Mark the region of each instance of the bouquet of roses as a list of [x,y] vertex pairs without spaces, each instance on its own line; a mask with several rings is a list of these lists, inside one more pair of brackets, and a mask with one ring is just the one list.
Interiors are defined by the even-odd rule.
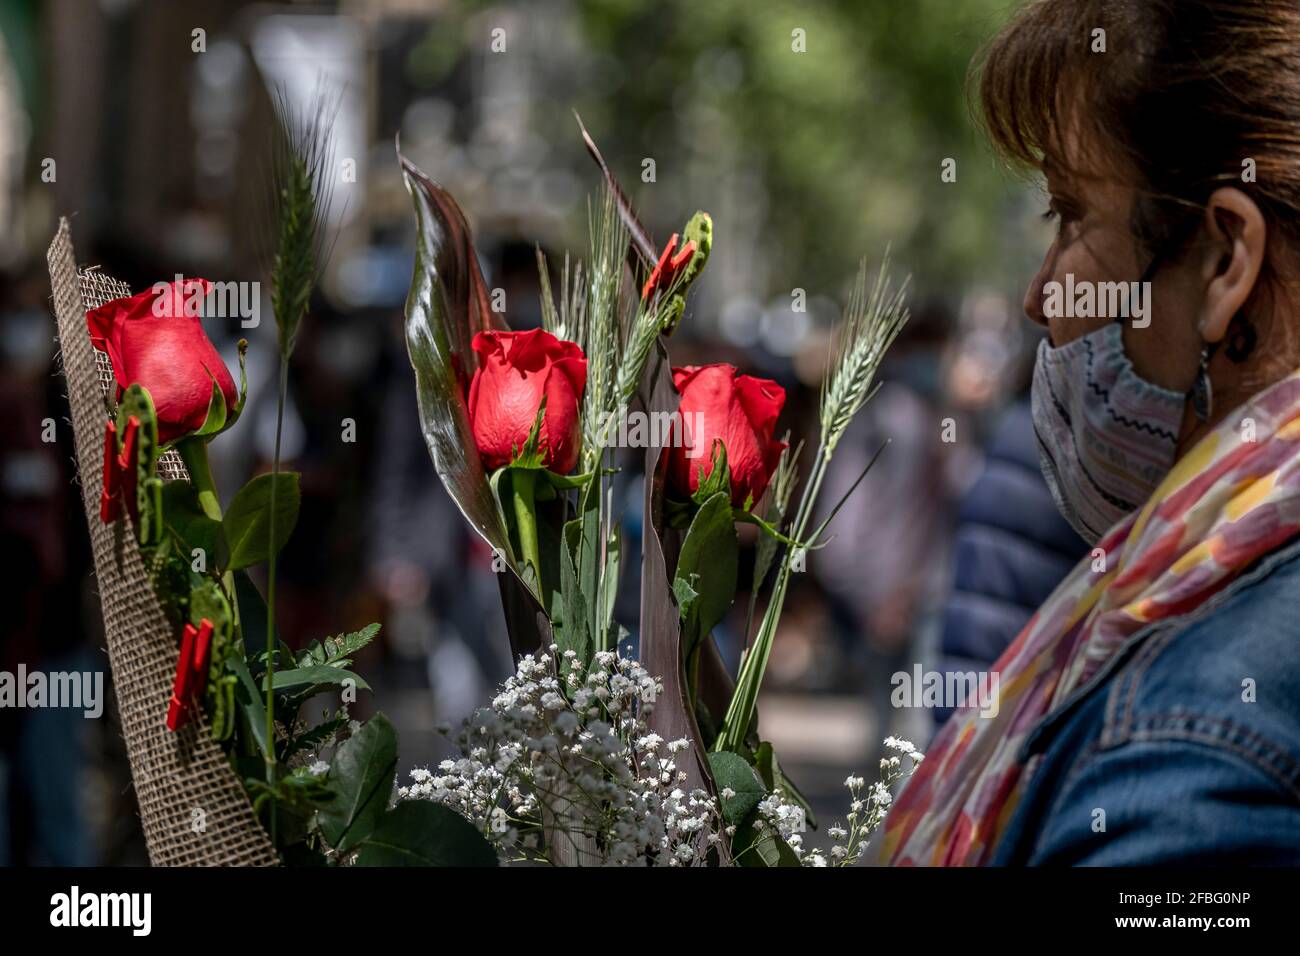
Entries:
[[[586,147],[604,175],[604,199],[592,217],[590,254],[585,266],[565,260],[557,287],[539,250],[543,328],[511,332],[492,309],[464,215],[452,196],[398,152],[417,221],[417,262],[406,308],[406,339],[416,377],[421,426],[438,474],[468,522],[491,546],[518,671],[488,708],[470,718],[458,739],[463,758],[417,772],[399,795],[449,805],[470,819],[509,858],[544,859],[553,863],[628,862],[776,865],[827,860],[824,853],[804,851],[799,833],[811,810],[759,732],[757,700],[792,575],[824,540],[830,519],[814,522],[821,485],[836,445],[871,393],[875,370],[908,314],[884,264],[869,290],[864,265],[839,330],[839,347],[822,395],[818,446],[795,504],[799,450],[775,432],[786,394],[778,384],[723,365],[671,367],[666,344],[683,317],[691,285],[706,266],[714,238],[712,217],[699,211],[661,249],[654,244],[585,128]],[[644,448],[644,512],[637,662],[623,654],[630,631],[613,613],[624,551],[612,487],[626,447]],[[848,828],[832,828],[832,860],[853,863],[888,803],[888,785],[921,758],[911,746],[897,741],[900,756],[887,758],[868,802],[861,799],[862,778],[849,778],[853,801]],[[738,675],[727,673],[711,634],[736,601],[740,522],[759,528],[744,654]],[[756,596],[771,578],[768,602],[755,629]]]
[[[780,386],[724,365],[672,368],[666,348],[713,246],[713,219],[699,211],[658,250],[584,128],[587,148],[604,173],[604,199],[594,216],[586,266],[565,261],[557,290],[539,251],[544,327],[511,332],[492,310],[464,216],[452,197],[398,152],[416,214],[417,248],[405,328],[424,437],[441,480],[469,523],[492,546],[517,672],[456,737],[462,756],[394,791],[397,735],[381,713],[361,725],[346,710],[366,683],[349,667],[379,625],[291,650],[275,628],[275,558],[298,518],[298,476],[279,470],[279,439],[290,359],[322,258],[322,180],[329,165],[324,102],[305,123],[290,116],[275,159],[272,297],[279,353],[276,451],[270,473],[251,479],[222,510],[206,446],[240,420],[247,392],[241,341],[239,387],[202,328],[207,280],[182,278],[90,307],[80,334],[67,287],[74,269],[65,221],[50,253],[62,336],[83,335],[65,347],[83,470],[87,429],[103,427],[103,477],[94,538],[100,574],[138,594],[138,577],[148,581],[150,635],[165,634],[153,660],[176,660],[171,695],[155,714],[153,686],[137,694],[141,673],[119,674],[133,698],[121,706],[146,743],[129,747],[146,823],[163,860],[223,862],[219,852],[189,854],[156,780],[190,765],[186,752],[219,746],[245,815],[256,814],[249,861],[490,866],[502,858],[571,863],[764,865],[854,863],[889,805],[889,786],[922,758],[909,743],[891,740],[877,783],[850,776],[848,825],[829,828],[830,851],[803,847],[810,810],[759,731],[757,701],[791,576],[823,541],[830,519],[813,522],[825,470],[845,429],[869,397],[876,367],[906,318],[902,289],[892,289],[885,265],[868,291],[864,268],[847,308],[837,355],[823,392],[817,449],[795,505],[799,448],[775,434],[785,395]],[[644,449],[639,619],[634,630],[614,616],[625,548],[613,490],[628,448]],[[735,677],[723,666],[712,633],[736,601],[740,522],[760,529],[742,661]],[[112,369],[104,418],[79,390],[94,362],[87,339]],[[131,638],[105,594],[111,655]],[[309,718],[305,705],[321,694],[337,695],[342,705]],[[247,572],[266,564],[265,598]],[[755,627],[756,596],[766,585],[769,600]],[[158,734],[175,734],[180,748],[159,746]],[[189,771],[189,785],[201,790],[208,778]],[[640,660],[626,656],[634,632]]]
[[[287,863],[349,862],[364,865],[494,865],[497,858],[483,837],[461,817],[441,805],[409,803],[390,808],[397,751],[396,732],[381,712],[363,724],[349,717],[348,706],[367,685],[350,667],[353,658],[378,633],[379,625],[313,642],[296,653],[278,637],[275,625],[275,555],[291,534],[299,512],[299,476],[278,467],[288,363],[319,267],[324,210],[320,187],[329,163],[323,111],[305,120],[290,115],[275,158],[272,299],[280,356],[276,450],[272,470],[245,483],[223,512],[206,447],[238,422],[246,401],[245,341],[239,342],[239,388],[201,325],[214,287],[204,279],[180,279],[106,302],[84,315],[91,344],[111,362],[99,522],[134,538],[151,588],[180,646],[167,710],[145,720],[149,734],[159,733],[162,724],[187,747],[189,725],[196,722],[220,745],[271,841],[272,857]],[[260,563],[267,566],[266,600],[247,572]],[[326,693],[341,705],[308,715],[308,703]]]

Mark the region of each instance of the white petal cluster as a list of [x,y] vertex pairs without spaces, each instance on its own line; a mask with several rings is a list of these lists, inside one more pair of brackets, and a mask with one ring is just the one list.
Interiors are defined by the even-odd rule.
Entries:
[[590,865],[701,865],[708,861],[708,847],[718,841],[723,824],[716,799],[700,789],[686,792],[677,785],[686,777],[676,762],[690,744],[685,739],[666,742],[648,728],[648,719],[663,686],[635,660],[611,651],[598,652],[586,669],[571,650],[557,656],[554,645],[548,653],[525,656],[491,702],[468,719],[454,740],[462,757],[442,762],[436,769],[418,768],[410,773],[411,784],[398,789],[398,799],[427,799],[449,806],[470,820],[507,860],[542,859],[558,862],[559,842],[566,840],[575,848],[578,861]]
[[[571,650],[558,655],[554,644],[547,653],[525,656],[488,705],[471,715],[454,739],[461,757],[409,772],[411,783],[398,789],[398,799],[426,799],[446,805],[470,820],[506,860],[576,861],[585,865],[704,865],[717,858],[710,850],[738,832],[724,823],[717,800],[702,789],[683,790],[688,775],[677,764],[691,744],[686,738],[667,741],[650,729],[649,719],[663,686],[636,661],[613,651],[598,652],[587,667]],[[892,785],[918,767],[924,756],[909,741],[887,737],[878,780],[869,783],[860,775],[846,778],[851,805],[845,824],[828,827],[829,848],[804,847],[805,809],[781,788],[763,797],[752,820],[757,842],[747,852],[782,840],[805,867],[848,866],[861,861],[870,836],[882,823],[893,800]],[[736,796],[732,789],[723,788],[723,800]]]
[[802,833],[804,827],[802,807],[792,803],[779,791],[768,795],[758,806],[760,821],[775,831],[790,847],[803,865],[817,867],[854,865],[862,859],[869,838],[883,822],[893,800],[892,785],[915,770],[924,757],[911,742],[890,736],[884,742],[887,749],[910,758],[910,766],[905,768],[899,756],[884,757],[880,762],[880,777],[868,787],[863,777],[854,775],[847,777],[844,783],[850,794],[850,808],[845,825],[832,825],[825,833],[833,841],[829,850],[804,847]]

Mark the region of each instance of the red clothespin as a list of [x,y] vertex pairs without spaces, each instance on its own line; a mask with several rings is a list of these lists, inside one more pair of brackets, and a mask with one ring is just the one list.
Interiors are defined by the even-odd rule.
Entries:
[[213,626],[212,621],[203,618],[197,631],[192,624],[186,624],[183,632],[172,693],[170,698],[166,724],[169,730],[175,731],[192,721],[194,700],[205,688],[210,655]]
[[122,451],[118,458],[117,463],[121,475],[119,480],[123,497],[125,501],[127,510],[133,521],[138,521],[138,505],[137,488],[138,480],[137,447],[140,422],[138,416],[130,416],[127,422]]
[[656,291],[665,290],[671,287],[684,268],[692,260],[697,247],[694,240],[689,241],[674,255],[679,236],[675,232],[671,237],[643,288],[642,301],[648,300]]
[[662,283],[665,271],[669,267],[669,263],[679,238],[678,233],[673,233],[665,247],[660,257],[643,287],[642,300],[647,300]]
[[103,523],[108,524],[118,520],[122,514],[122,501],[125,500],[127,510],[133,521],[138,519],[137,485],[138,481],[137,450],[140,421],[137,416],[129,416],[121,454],[117,452],[117,430],[115,422],[111,419],[106,423],[100,517]]
[[685,265],[691,260],[696,250],[696,242],[692,240],[686,243],[675,257],[671,260],[670,264],[672,279],[675,279]]
[[100,517],[103,523],[108,524],[118,519],[121,513],[120,502],[120,471],[117,465],[117,450],[116,443],[117,429],[114,421],[110,419],[106,424]]

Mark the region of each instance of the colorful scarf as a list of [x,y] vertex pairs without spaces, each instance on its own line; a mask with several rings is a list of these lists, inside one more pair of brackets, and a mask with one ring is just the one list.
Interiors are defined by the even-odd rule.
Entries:
[[1028,779],[1036,762],[1018,763],[1017,752],[1033,727],[1087,680],[1137,631],[1155,621],[1189,613],[1231,582],[1254,561],[1300,533],[1300,371],[1262,391],[1223,420],[1176,464],[1145,505],[1116,524],[1056,589],[991,669],[999,674],[997,715],[983,718],[977,705],[956,712],[933,740],[922,763],[895,802],[885,822],[879,849],[882,862],[900,865],[975,865],[988,863],[1018,803],[1022,780]]

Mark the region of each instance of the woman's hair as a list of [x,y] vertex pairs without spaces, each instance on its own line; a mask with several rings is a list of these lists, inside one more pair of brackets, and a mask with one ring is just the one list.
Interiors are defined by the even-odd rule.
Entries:
[[[1187,237],[1214,189],[1230,184],[1248,193],[1260,207],[1270,228],[1300,238],[1300,4],[1288,0],[1035,0],[1018,13],[972,65],[972,84],[991,142],[1003,157],[1020,166],[1039,167],[1046,155],[1055,163],[1065,162],[1062,124],[1068,122],[1076,165],[1120,174],[1141,196],[1134,211],[1134,233],[1153,252]],[[1253,160],[1255,182],[1242,180],[1247,160]],[[1066,171],[1085,176],[1085,168]]]

